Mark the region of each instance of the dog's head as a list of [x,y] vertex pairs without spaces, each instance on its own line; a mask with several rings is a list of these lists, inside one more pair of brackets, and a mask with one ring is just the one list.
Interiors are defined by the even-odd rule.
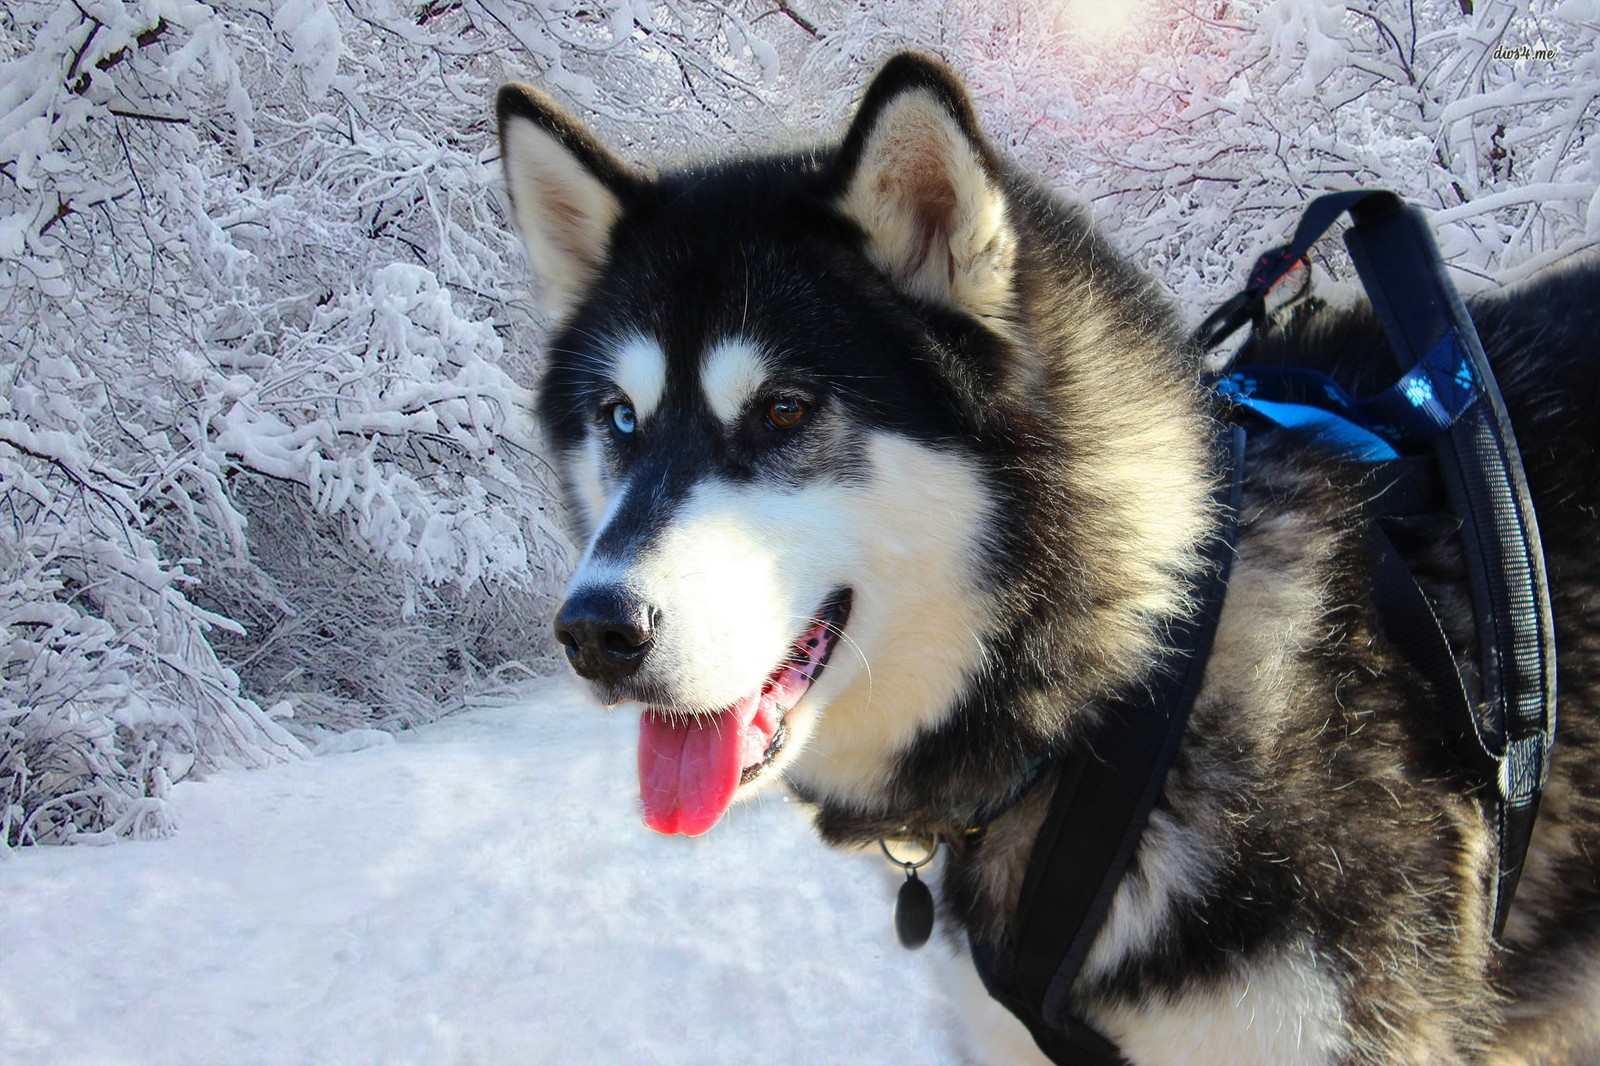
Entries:
[[980,664],[987,616],[980,562],[987,524],[985,483],[960,441],[974,436],[976,382],[961,349],[988,343],[982,323],[1004,321],[1013,247],[997,169],[959,82],[937,61],[906,55],[890,63],[873,83],[840,148],[812,155],[740,160],[649,178],[620,161],[548,97],[529,86],[507,85],[498,106],[505,169],[516,220],[550,309],[561,317],[542,384],[539,409],[588,547],[554,627],[572,665],[603,702],[642,702],[640,791],[649,825],[692,835],[709,830],[733,800],[803,760],[824,792],[872,787],[891,755],[947,708],[962,679]]
[[[1017,194],[979,131],[963,85],[937,60],[909,53],[890,60],[873,81],[840,144],[814,153],[742,159],[650,176],[622,162],[548,97],[529,86],[507,85],[498,106],[504,164],[515,217],[549,308],[558,317],[538,404],[586,549],[554,628],[573,666],[601,701],[644,704],[638,767],[646,821],[661,832],[705,833],[739,797],[786,773],[812,797],[863,806],[887,786],[905,752],[950,718],[965,689],[993,662],[993,637],[1032,605],[1002,591],[998,561],[1019,535],[999,518],[997,500],[1030,494],[1027,451],[1058,435],[1066,386],[1026,357],[1034,324],[1019,314]],[[1040,564],[1087,573],[1094,562],[1055,545]],[[1123,527],[1086,523],[1083,544]],[[1078,422],[1092,423],[1101,405],[1091,396]],[[1103,622],[1078,620],[1089,641]],[[1086,586],[1086,602],[1112,602]]]

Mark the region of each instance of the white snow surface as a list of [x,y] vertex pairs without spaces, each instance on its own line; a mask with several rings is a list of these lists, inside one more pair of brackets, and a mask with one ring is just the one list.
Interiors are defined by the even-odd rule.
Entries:
[[515,703],[477,709],[391,738],[371,730],[344,736],[321,755],[255,771],[227,771],[173,788],[181,831],[168,839],[95,847],[0,850],[0,1062],[37,1064],[458,1063],[811,1063],[960,1061],[936,971],[941,944],[910,954],[894,941],[891,901],[899,873],[880,858],[829,850],[814,837],[804,806],[775,793],[736,809],[708,836],[693,840],[652,835],[636,813],[635,714],[591,709],[564,683],[540,682]]

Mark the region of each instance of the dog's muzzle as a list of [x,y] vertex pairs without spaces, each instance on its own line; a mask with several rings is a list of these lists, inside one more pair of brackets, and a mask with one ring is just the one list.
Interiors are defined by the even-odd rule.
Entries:
[[652,648],[654,633],[654,610],[619,586],[601,586],[580,590],[563,604],[554,621],[554,635],[563,648],[574,670],[583,678],[614,686],[636,674]]

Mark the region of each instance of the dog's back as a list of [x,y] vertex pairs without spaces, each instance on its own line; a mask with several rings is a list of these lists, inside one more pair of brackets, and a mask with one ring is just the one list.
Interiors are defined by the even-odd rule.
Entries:
[[[1551,590],[1558,657],[1558,729],[1550,776],[1524,871],[1501,943],[1487,967],[1504,999],[1505,1027],[1489,1041],[1509,1061],[1566,1054],[1572,1062],[1600,1060],[1600,726],[1600,538],[1600,364],[1593,353],[1600,334],[1600,259],[1555,268],[1518,287],[1467,301],[1512,418],[1537,513]],[[1252,358],[1262,363],[1291,362],[1325,371],[1359,394],[1375,390],[1391,363],[1380,326],[1367,309],[1300,314],[1288,328],[1265,336]],[[1476,647],[1463,560],[1449,515],[1411,520],[1407,557],[1435,601],[1470,684]]]

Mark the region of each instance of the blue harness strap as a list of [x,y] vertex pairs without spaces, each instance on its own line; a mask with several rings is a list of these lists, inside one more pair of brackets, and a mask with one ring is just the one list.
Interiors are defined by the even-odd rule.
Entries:
[[1312,436],[1341,453],[1362,461],[1383,461],[1399,458],[1394,445],[1373,429],[1369,429],[1346,416],[1307,403],[1267,399],[1255,393],[1260,381],[1252,374],[1235,373],[1217,380],[1217,391],[1268,422]]
[[1451,428],[1482,394],[1478,373],[1452,330],[1441,337],[1390,387],[1369,397],[1355,397],[1325,373],[1298,367],[1254,367],[1229,373],[1217,381],[1218,391],[1276,424],[1301,428],[1341,451],[1364,461],[1378,461],[1397,458],[1396,446],[1425,444]]

